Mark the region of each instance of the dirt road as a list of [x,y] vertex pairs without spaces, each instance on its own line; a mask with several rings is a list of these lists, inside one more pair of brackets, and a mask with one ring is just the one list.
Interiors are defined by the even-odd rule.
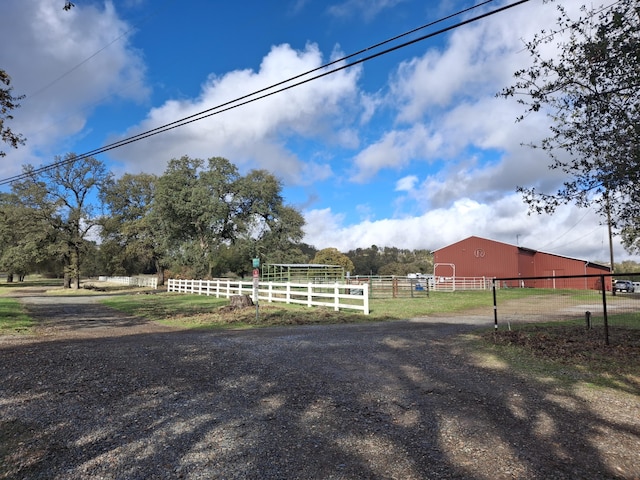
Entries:
[[0,339],[0,478],[95,479],[270,479],[575,479],[640,478],[640,404],[636,391],[588,389],[569,379],[566,386],[515,375],[506,364],[478,355],[465,334],[474,330],[473,318],[460,325],[454,318],[367,324],[274,328],[244,331],[191,332],[177,331],[109,310],[88,297],[30,297],[22,298],[31,313],[42,322],[39,336]]

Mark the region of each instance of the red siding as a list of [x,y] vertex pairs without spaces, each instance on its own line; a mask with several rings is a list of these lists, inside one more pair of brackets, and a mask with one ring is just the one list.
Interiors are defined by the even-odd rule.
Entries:
[[[455,264],[455,277],[505,277],[514,276],[513,272],[518,270],[518,260],[517,247],[510,245],[477,237],[471,237],[435,251],[434,256],[434,264]],[[436,267],[436,276],[441,276],[439,269],[445,270],[445,267]]]
[[552,278],[565,275],[605,274],[610,272],[607,267],[598,266],[584,261],[542,252],[472,236],[466,239],[434,251],[435,276],[451,276],[462,277],[492,277],[502,278],[548,276],[550,279],[538,280],[516,281],[514,286],[545,288],[598,289],[600,283],[594,278],[562,279]]

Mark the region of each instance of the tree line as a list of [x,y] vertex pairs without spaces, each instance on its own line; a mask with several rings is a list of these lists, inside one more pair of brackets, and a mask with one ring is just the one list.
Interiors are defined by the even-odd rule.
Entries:
[[10,193],[0,193],[0,271],[7,272],[9,280],[37,271],[63,276],[65,287],[79,287],[81,274],[129,275],[143,273],[156,273],[162,282],[167,269],[202,278],[233,272],[241,276],[249,272],[251,256],[263,256],[274,262],[297,262],[306,258],[300,247],[304,218],[295,208],[285,205],[281,193],[281,182],[265,170],[253,170],[243,176],[228,159],[217,157],[204,160],[185,157],[170,160],[164,173],[159,176],[144,173],[128,174],[116,179],[102,162],[92,157],[79,159],[70,154],[63,158],[56,158],[55,167],[41,170],[25,166],[23,179],[12,184]]
[[12,184],[10,193],[0,193],[0,271],[7,273],[8,282],[34,272],[63,278],[65,288],[79,288],[82,276],[157,274],[161,283],[167,274],[195,278],[248,275],[252,267],[251,258],[258,257],[264,263],[323,263],[340,265],[353,275],[405,275],[410,272],[429,271],[432,267],[431,252],[372,247],[343,253],[334,248],[320,250],[302,242],[304,221],[300,212],[283,201],[281,182],[265,170],[252,170],[243,176],[227,158],[215,157],[205,160],[185,157],[170,160],[163,175],[126,173],[118,179],[96,158],[76,158],[73,153],[57,159],[53,168],[37,169],[29,165],[23,168],[23,179]]
[[[405,276],[410,273],[432,273],[434,255],[427,249],[412,250],[388,247],[357,248],[344,253],[335,248],[318,249],[302,242],[304,219],[299,211],[283,202],[281,181],[265,170],[252,170],[243,176],[227,158],[215,157],[206,160],[184,157],[170,160],[163,175],[126,173],[117,179],[101,161],[91,157],[78,159],[72,153],[57,159],[53,168],[41,169],[26,165],[23,179],[13,183],[9,193],[0,193],[0,271],[5,272],[9,282],[36,273],[63,278],[65,288],[79,288],[81,276],[156,274],[161,284],[167,276],[190,278],[243,277],[251,274],[252,258],[259,257],[263,263],[308,263],[340,265],[353,276],[388,275]],[[638,271],[639,264],[628,261],[615,266],[618,273]]]

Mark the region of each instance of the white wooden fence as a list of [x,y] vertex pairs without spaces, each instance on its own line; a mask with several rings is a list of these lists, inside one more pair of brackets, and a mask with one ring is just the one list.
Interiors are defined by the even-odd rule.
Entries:
[[101,281],[116,283],[133,286],[146,287],[151,287],[157,290],[157,277],[153,276],[136,276],[132,277],[122,276],[100,276],[99,279]]
[[[260,282],[258,288],[258,299],[253,298],[254,302],[263,300],[269,302],[284,302],[288,304],[299,304],[309,306],[322,306],[332,308],[336,311],[347,309],[362,311],[365,315],[369,314],[369,304],[368,285],[326,284],[270,282]],[[167,291],[229,298],[233,295],[253,295],[253,282],[226,279],[206,280],[187,280],[169,279],[167,283]]]

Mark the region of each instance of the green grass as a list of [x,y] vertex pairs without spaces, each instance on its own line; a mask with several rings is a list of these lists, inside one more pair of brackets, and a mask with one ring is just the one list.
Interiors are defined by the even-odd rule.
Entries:
[[23,307],[17,300],[9,298],[0,298],[0,334],[10,334],[30,332],[35,322],[25,313],[25,309]]
[[607,315],[609,325],[613,327],[619,326],[623,326],[627,328],[640,329],[640,312],[626,312],[628,313],[613,314],[615,315],[609,314]]
[[45,288],[50,287],[62,287],[63,281],[60,279],[45,279],[35,275],[33,276],[28,276],[25,281],[21,282],[16,280],[10,283],[6,283],[6,277],[3,277],[0,286],[0,295],[11,295],[12,291],[28,287],[41,287]]
[[165,320],[172,317],[178,316],[182,317],[196,315],[210,312],[228,304],[228,300],[223,298],[217,298],[210,296],[159,293],[151,295],[127,295],[110,297],[106,297],[100,302],[108,306],[125,312],[131,314],[147,318],[151,320]]
[[[255,320],[255,309],[250,308],[230,313],[219,310],[228,304],[228,299],[186,294],[126,295],[106,298],[100,301],[113,308],[166,324],[188,328],[217,328],[227,326],[260,326],[378,321],[394,320],[480,309],[490,315],[492,311],[493,299],[490,291],[463,291],[459,292],[432,292],[429,297],[390,299],[370,299],[370,315],[366,316],[355,310],[343,310],[337,313],[330,307],[308,307],[300,305],[260,302],[259,319]],[[515,289],[507,294],[511,299],[531,295],[528,289]]]
[[508,365],[510,369],[541,378],[546,378],[563,385],[573,384],[579,382],[592,387],[612,388],[635,395],[640,395],[640,333],[639,329],[617,328],[610,331],[610,345],[605,344],[603,327],[595,327],[591,330],[586,330],[583,325],[572,325],[563,322],[550,324],[532,324],[520,326],[515,330],[507,331],[487,331],[470,335],[475,338],[473,343],[475,354],[484,357],[486,364],[490,363],[487,359],[493,360],[496,365]]

